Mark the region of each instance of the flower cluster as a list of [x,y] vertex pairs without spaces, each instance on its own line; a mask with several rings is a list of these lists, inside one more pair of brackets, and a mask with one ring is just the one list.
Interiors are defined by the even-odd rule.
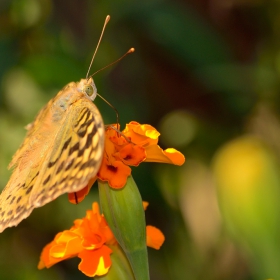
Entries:
[[[84,274],[90,277],[99,276],[106,274],[111,266],[111,261],[110,256],[112,252],[108,245],[116,245],[117,242],[103,215],[100,213],[98,203],[94,202],[92,206],[92,210],[87,211],[86,216],[82,219],[78,219],[74,221],[74,225],[68,230],[59,233],[55,236],[54,240],[43,249],[38,266],[39,269],[48,268],[57,263],[63,260],[74,257],[80,257],[81,261],[78,267]],[[159,249],[164,241],[164,236],[160,230],[152,226],[146,226],[146,235],[147,245],[155,249]],[[147,208],[147,203],[144,203],[144,208]]]
[[103,160],[97,176],[92,179],[85,188],[78,192],[69,194],[69,200],[73,203],[80,202],[89,191],[93,183],[98,179],[104,181],[108,181],[108,183],[112,188],[119,189],[124,187],[128,176],[131,175],[131,168],[128,166],[137,166],[142,162],[154,162],[167,163],[177,165],[181,165],[184,163],[185,159],[182,153],[172,148],[164,150],[158,146],[158,138],[160,134],[155,128],[150,125],[142,125],[133,121],[126,125],[126,127],[123,131],[119,132],[116,125],[111,125],[106,128],[105,139],[105,146]]
[[[130,166],[137,166],[142,162],[153,162],[168,163],[178,165],[182,165],[185,160],[184,156],[178,151],[172,148],[164,150],[158,146],[158,138],[160,134],[155,128],[149,125],[142,125],[136,122],[130,122],[123,131],[118,131],[118,125],[107,126],[105,133],[105,141],[104,154],[100,169],[95,177],[91,179],[86,187],[78,192],[69,194],[69,198],[70,202],[75,203],[80,202],[86,196],[94,182],[98,179],[105,182],[113,189],[120,190],[115,195],[126,190],[122,189],[127,183],[128,178],[131,174],[131,170]],[[48,268],[57,263],[68,258],[77,257],[81,259],[78,268],[86,275],[90,277],[106,275],[112,264],[111,257],[119,245],[112,231],[108,225],[103,214],[100,214],[98,203],[94,202],[92,206],[92,210],[88,211],[83,219],[78,219],[74,221],[74,225],[69,229],[57,234],[52,242],[43,249],[38,267],[39,269]],[[146,245],[155,249],[159,249],[164,241],[164,236],[160,230],[155,227],[147,225],[146,228]],[[121,211],[122,222],[127,221],[125,217],[127,212]],[[131,194],[134,198],[126,197],[125,202],[129,199],[132,199],[134,203],[138,203],[136,197]],[[118,199],[118,205],[113,205],[120,208],[121,199]],[[143,202],[143,206],[146,211],[148,203]],[[130,186],[129,191],[132,187],[131,183],[126,187]]]

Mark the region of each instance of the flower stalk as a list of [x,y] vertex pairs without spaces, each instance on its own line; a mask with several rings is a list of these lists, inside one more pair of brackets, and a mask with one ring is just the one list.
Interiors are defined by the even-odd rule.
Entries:
[[100,181],[98,182],[101,207],[108,224],[112,231],[116,239],[122,248],[130,263],[136,280],[149,280],[148,257],[146,243],[146,227],[144,211],[140,194],[132,176],[129,176],[125,187],[119,190],[113,189],[105,182]]

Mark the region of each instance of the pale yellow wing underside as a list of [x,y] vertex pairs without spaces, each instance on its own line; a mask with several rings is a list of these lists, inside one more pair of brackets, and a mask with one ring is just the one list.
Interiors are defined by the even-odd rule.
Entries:
[[[61,194],[80,190],[87,185],[88,181],[96,175],[100,166],[102,159],[104,147],[104,127],[101,115],[92,101],[85,97],[80,97],[81,94],[70,88],[71,98],[76,95],[79,96],[67,109],[61,117],[57,118],[57,114],[53,116],[50,108],[56,99],[52,99],[40,112],[34,122],[29,126],[29,130],[23,144],[14,156],[10,166],[15,166],[13,173],[8,183],[0,196],[0,233],[6,228],[17,225],[20,221],[29,216],[32,211],[35,207],[39,207],[53,200]],[[61,95],[65,92],[61,91]],[[69,85],[67,89],[69,92]]]

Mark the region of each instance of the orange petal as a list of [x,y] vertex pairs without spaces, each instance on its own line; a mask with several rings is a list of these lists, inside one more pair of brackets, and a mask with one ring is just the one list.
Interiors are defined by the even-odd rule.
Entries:
[[46,267],[47,268],[51,267],[51,266],[60,261],[60,260],[52,258],[51,258],[49,253],[50,249],[55,243],[53,240],[52,242],[46,245],[43,249],[41,254],[39,263],[38,265],[38,269],[42,269]]
[[145,161],[146,162],[154,162],[167,163],[177,165],[181,165],[185,162],[185,158],[184,155],[175,149],[171,148],[164,150],[163,150],[157,145],[152,145],[146,148],[146,153],[147,157]]
[[113,234],[113,233],[109,227],[103,215],[102,218],[102,219],[99,224],[99,229],[102,234],[102,235],[104,238],[104,243],[111,245],[115,244],[116,242],[116,240]]
[[92,207],[92,211],[93,213],[99,215],[97,216],[101,216],[100,211],[99,204],[97,202],[93,202]]
[[112,245],[116,243],[116,240],[104,217],[104,214],[100,215],[98,203],[94,202],[92,208],[93,206],[93,210],[91,211],[93,215],[91,216],[90,221],[92,224],[93,217],[94,215],[99,218],[98,219],[99,224],[98,225],[98,229],[102,234],[106,241],[104,242],[107,244],[108,244]]
[[155,140],[156,138],[157,140],[160,135],[160,133],[152,126],[148,124],[144,124],[142,125],[137,122],[133,121],[128,124],[127,124],[125,129],[124,132],[132,131],[138,134],[138,135],[142,135],[150,138]]
[[81,237],[74,233],[68,230],[64,231],[63,231],[59,238],[55,239],[55,243],[50,249],[50,256],[56,258],[66,258],[74,256],[72,255],[76,255],[82,250],[83,250]]
[[[102,222],[103,217],[102,216],[99,212],[99,208],[98,204],[95,202],[96,206],[97,204],[98,209],[94,208],[96,209],[86,211],[86,216],[84,220],[88,220],[90,229],[94,231],[94,229],[98,229],[100,225]],[[94,212],[94,211],[98,211],[98,212]]]
[[[78,248],[74,245],[73,240],[69,243],[69,242],[62,244],[58,244],[55,240],[59,239],[62,234],[63,233],[58,233],[55,238],[54,241],[51,242],[43,248],[38,266],[38,269],[43,269],[44,267],[48,268],[57,263],[61,261],[66,259],[71,258],[77,255],[79,251],[83,249],[82,247]],[[68,244],[69,246],[67,249]]]
[[[98,220],[99,224],[98,223],[99,228],[98,228],[99,230],[102,234],[106,241],[104,242],[107,244],[108,244],[112,245],[116,243],[116,240],[104,217],[105,216],[101,215],[100,216],[98,203],[95,202],[93,205],[93,211],[91,211],[94,215],[98,216]],[[94,217],[91,217],[91,221],[93,218]],[[98,213],[94,213],[97,211],[98,211]]]
[[149,202],[143,201],[142,202],[144,210],[146,210],[149,204]]
[[[84,229],[83,234],[83,238],[82,245],[85,249],[89,250],[98,248],[102,246],[106,241],[106,237],[103,235],[101,230],[100,229],[100,222],[97,214],[94,214],[90,211],[88,211],[87,216],[88,217],[83,219],[83,222],[80,227]],[[93,214],[89,215],[89,212]],[[91,216],[90,219],[87,218]]]
[[113,251],[108,247],[104,245],[105,246],[103,246],[97,250],[84,250],[77,256],[81,258],[81,261],[78,267],[84,274],[90,277],[99,276],[103,275],[107,273],[111,265],[111,262],[110,255]]
[[159,250],[162,245],[165,239],[164,235],[163,234],[160,230],[155,227],[149,225],[147,226],[146,227],[146,240],[147,246]]
[[123,132],[125,136],[130,138],[132,142],[138,145],[145,146],[151,145],[153,144],[157,144],[160,133],[153,127],[150,125],[140,125],[139,123],[135,122],[130,122],[123,131]]
[[[107,125],[105,133],[107,138],[112,138],[110,137],[114,138],[116,137],[118,133],[117,130],[120,128],[115,124],[113,124],[108,126]],[[113,127],[115,128],[112,128]]]
[[110,127],[109,127],[106,132],[106,138],[108,139],[114,144],[118,146],[122,146],[128,143],[126,139],[122,136],[123,133],[121,134],[117,131],[113,129]]
[[106,159],[110,164],[116,159],[114,159],[113,155],[116,151],[116,149],[114,143],[111,142],[111,140],[106,138],[105,143],[104,157],[106,157]]
[[103,181],[108,181],[108,184],[113,188],[119,189],[125,186],[127,179],[127,178],[131,173],[131,169],[126,165],[120,161],[114,161],[112,165],[110,165],[106,164],[106,160],[103,160],[103,162],[100,169],[98,173],[98,178],[102,180]]
[[88,236],[83,240],[82,245],[86,250],[88,250],[97,249],[101,247],[105,242],[106,241],[105,236],[104,237],[100,231],[100,234],[95,233],[90,236]]
[[145,150],[143,147],[135,145],[131,143],[126,145],[117,153],[115,155],[116,158],[120,158],[124,164],[125,163],[127,165],[137,166],[142,162],[145,160],[146,156]]
[[87,185],[87,186],[80,190],[76,192],[70,193],[68,193],[68,198],[69,202],[73,204],[77,204],[81,202],[89,192],[92,186],[96,180],[97,178],[97,176],[95,176],[95,177],[91,179]]
[[163,151],[163,153],[171,160],[174,165],[178,165],[180,166],[184,164],[185,160],[185,159],[184,155],[180,152],[173,148],[169,148]]
[[102,231],[105,237],[106,237],[106,241],[105,243],[109,245],[113,245],[117,243],[117,241],[113,233],[109,227],[106,228],[105,227],[103,231]]

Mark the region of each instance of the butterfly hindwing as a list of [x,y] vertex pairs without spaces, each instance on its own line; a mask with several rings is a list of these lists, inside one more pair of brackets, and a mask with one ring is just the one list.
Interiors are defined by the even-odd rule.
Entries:
[[[9,163],[9,168],[13,168],[13,172],[6,186],[2,192],[0,198],[0,233],[7,227],[16,225],[23,219],[29,216],[34,207],[29,204],[29,197],[38,177],[40,168],[40,161],[42,162],[47,154],[42,152],[48,144],[42,145],[40,147],[41,158],[37,157],[33,158],[29,155],[33,152],[37,153],[35,147],[40,139],[40,137],[36,135],[36,131],[38,128],[38,124],[42,122],[45,112],[48,108],[48,105],[53,101],[51,100],[39,113],[35,118],[34,122],[29,125],[27,133],[23,142],[14,155],[10,164]],[[37,138],[37,141],[33,140]]]
[[12,160],[10,163],[8,167],[9,169],[13,167],[18,164],[19,159],[21,158],[29,147],[30,138],[35,134],[39,127],[41,122],[42,122],[42,119],[44,119],[46,112],[50,107],[50,106],[53,101],[53,99],[51,99],[48,103],[48,104],[43,107],[38,114],[33,122],[29,124],[25,127],[27,130],[27,132],[23,142],[16,152],[13,156]]

